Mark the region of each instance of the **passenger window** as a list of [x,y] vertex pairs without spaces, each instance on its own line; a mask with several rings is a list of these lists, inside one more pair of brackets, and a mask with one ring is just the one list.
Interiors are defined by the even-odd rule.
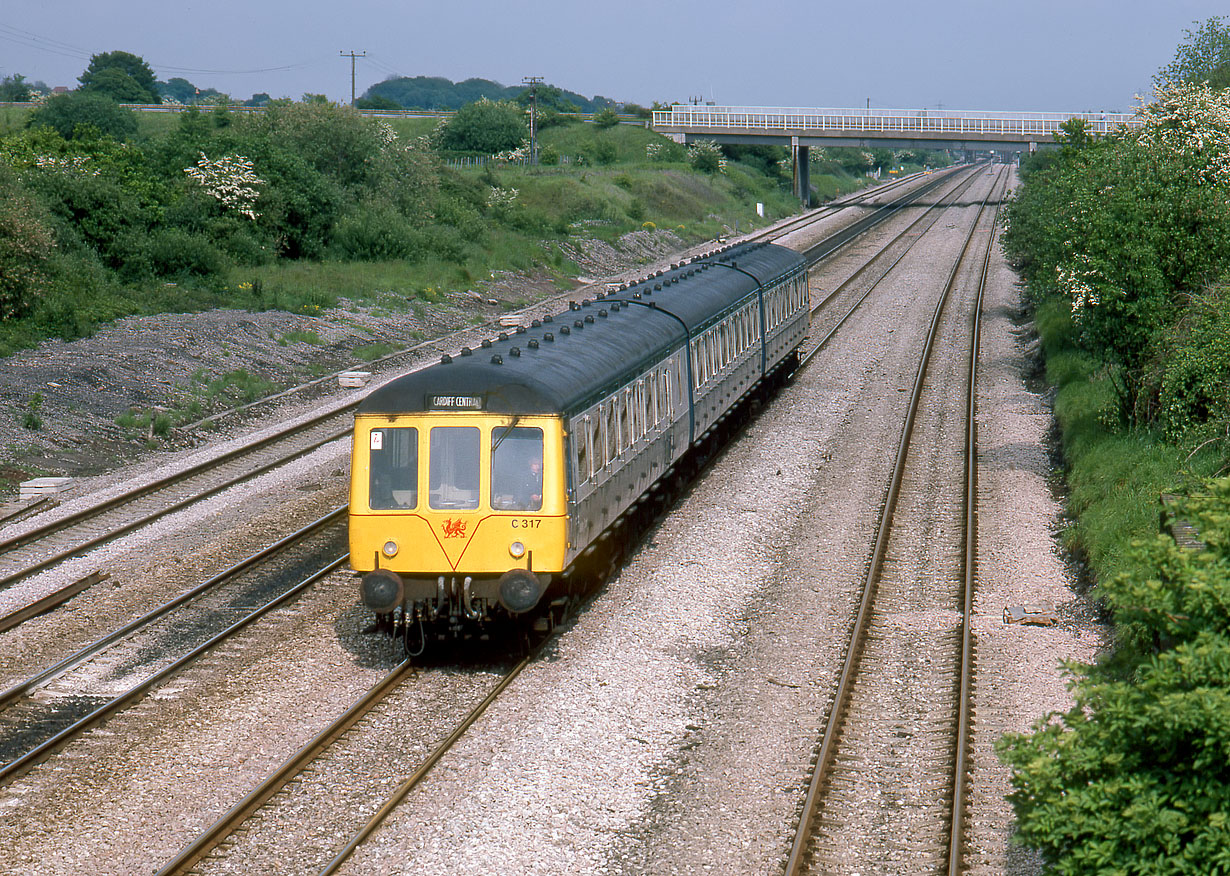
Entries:
[[543,432],[539,427],[493,427],[491,434],[491,507],[496,510],[538,511],[542,508],[543,480]]
[[577,478],[579,482],[587,481],[590,477],[589,422],[591,417],[585,416],[578,422],[578,427],[573,430],[573,440],[576,446],[576,466]]
[[477,508],[479,503],[479,465],[480,434],[478,427],[434,427],[430,431],[429,490],[429,506],[438,510],[472,510]]
[[620,444],[619,449],[621,453],[631,446],[630,431],[632,426],[628,402],[629,391],[625,390],[622,394],[618,403],[618,413],[620,429]]
[[418,429],[410,427],[373,429],[370,434],[369,444],[370,448],[369,505],[370,510],[402,510],[415,508],[417,504],[418,456]]
[[619,455],[619,450],[617,442],[618,430],[618,424],[616,411],[617,403],[613,400],[606,408],[606,416],[605,420],[606,430],[606,441],[607,451],[606,460],[608,465],[614,461]]
[[603,468],[605,463],[604,445],[602,439],[602,410],[600,406],[595,415],[593,421],[589,423],[590,440],[589,445],[592,456],[592,467],[590,473],[591,477]]

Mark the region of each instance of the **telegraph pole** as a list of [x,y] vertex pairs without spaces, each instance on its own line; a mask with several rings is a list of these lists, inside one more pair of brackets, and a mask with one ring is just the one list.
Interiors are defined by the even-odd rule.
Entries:
[[366,52],[355,53],[354,51],[347,52],[345,51],[340,51],[339,54],[344,57],[350,57],[351,61],[351,99],[350,104],[353,108],[355,101],[355,84],[356,72],[355,59],[358,57],[365,57]]
[[543,78],[539,76],[523,77],[523,83],[529,86],[531,97],[530,132],[530,165],[538,165],[536,139],[536,120],[537,86],[543,83]]

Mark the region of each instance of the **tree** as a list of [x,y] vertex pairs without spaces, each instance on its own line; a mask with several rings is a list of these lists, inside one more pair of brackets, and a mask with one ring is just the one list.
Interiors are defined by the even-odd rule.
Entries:
[[1059,125],[1059,130],[1053,134],[1055,141],[1065,148],[1077,150],[1087,148],[1092,142],[1088,120],[1081,118],[1073,117]]
[[[147,63],[138,56],[124,51],[113,51],[92,56],[90,63],[78,79],[84,91],[96,91],[108,95],[120,102],[161,103],[154,73]],[[138,99],[131,99],[128,95],[135,95]]]
[[114,100],[97,93],[79,92],[60,95],[48,100],[46,104],[32,113],[27,122],[27,127],[45,126],[57,130],[66,140],[87,135],[83,132],[90,131],[95,136],[99,133],[123,140],[135,134],[137,130],[136,116],[132,111],[119,106]]
[[1178,47],[1173,61],[1155,76],[1155,84],[1160,85],[1170,82],[1206,83],[1212,87],[1221,89],[1230,86],[1230,27],[1225,16],[1214,16],[1200,24],[1195,32],[1189,29],[1185,30],[1185,42]]
[[438,142],[442,149],[493,154],[517,148],[528,136],[528,127],[524,110],[515,103],[489,100],[485,98],[463,107],[439,129]]
[[395,101],[382,95],[377,94],[371,97],[358,98],[355,105],[358,109],[385,111],[395,111],[403,109],[401,105]]
[[169,97],[182,104],[191,104],[196,102],[198,90],[194,84],[182,77],[174,77],[164,82],[157,82],[156,85],[161,95],[165,97]]
[[25,102],[30,100],[31,94],[31,87],[26,81],[24,76],[20,74],[15,74],[0,80],[0,101],[11,102]]

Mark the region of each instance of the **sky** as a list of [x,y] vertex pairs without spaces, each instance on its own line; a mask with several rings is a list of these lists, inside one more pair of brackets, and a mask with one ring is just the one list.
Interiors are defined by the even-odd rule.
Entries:
[[1052,112],[1131,111],[1195,23],[1230,12],[1225,0],[1035,0],[1008,2],[977,0],[706,0],[610,0],[604,3],[564,0],[518,3],[465,0],[344,0],[191,0],[1,0],[0,5],[0,73],[73,88],[92,54],[123,49],[145,58],[160,80],[178,76],[242,100],[260,92],[299,99],[304,93],[322,93],[339,102],[350,100],[351,60],[341,53],[367,53],[356,61],[357,93],[391,76],[440,76],[456,81],[477,76],[511,86],[532,75],[570,91],[635,103],[704,101],[733,106],[922,108]]

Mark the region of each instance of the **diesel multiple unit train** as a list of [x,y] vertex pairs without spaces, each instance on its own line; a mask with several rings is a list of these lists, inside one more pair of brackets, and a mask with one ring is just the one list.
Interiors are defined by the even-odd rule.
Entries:
[[462,635],[516,617],[526,619],[567,594],[579,566],[676,467],[738,403],[793,370],[809,321],[807,270],[801,255],[773,244],[741,244],[572,305],[568,311],[517,328],[379,387],[357,409],[354,429],[349,520],[351,565],[361,575],[362,602],[376,615],[377,627],[404,637],[412,653],[434,636]]

